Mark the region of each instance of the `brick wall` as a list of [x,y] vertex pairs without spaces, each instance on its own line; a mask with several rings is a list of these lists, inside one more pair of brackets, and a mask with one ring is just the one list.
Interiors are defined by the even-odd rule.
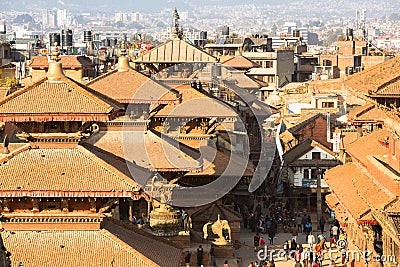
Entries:
[[326,121],[326,119],[322,117],[318,117],[313,121],[309,123],[300,129],[296,132],[296,136],[300,142],[308,138],[311,138],[321,144],[331,149],[332,149],[332,144],[327,142]]

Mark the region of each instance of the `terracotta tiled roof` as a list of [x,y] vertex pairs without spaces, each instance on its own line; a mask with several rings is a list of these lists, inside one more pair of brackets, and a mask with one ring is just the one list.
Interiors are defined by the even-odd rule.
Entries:
[[376,209],[380,210],[384,209],[386,205],[393,201],[396,198],[392,194],[388,192],[381,186],[366,175],[364,176],[360,176],[354,179],[353,183],[359,195],[361,195],[365,199],[368,204]]
[[400,57],[396,55],[396,57],[388,60],[380,64],[374,66],[361,72],[354,74],[347,80],[343,83],[348,87],[350,87],[353,92],[360,93],[367,95],[371,92],[375,91],[382,85],[389,82],[399,76],[400,70]]
[[[93,64],[90,58],[85,56],[60,56],[61,61],[63,68],[68,69],[80,69],[86,67],[93,67]],[[31,60],[31,62],[28,66],[28,67],[32,67],[34,69],[48,69],[49,67],[49,60],[47,56],[33,56]]]
[[99,150],[78,146],[74,148],[34,148],[27,145],[1,159],[0,172],[0,183],[2,184],[0,194],[5,197],[14,196],[100,196],[108,197],[125,196],[133,197],[134,193],[139,191],[139,187],[132,176],[139,177],[145,176],[150,177],[151,173],[134,166],[130,167],[137,169],[137,173],[131,174],[128,170],[124,161]]
[[[396,201],[391,204],[386,208],[386,212],[390,213],[391,214],[395,214],[400,215],[400,201],[398,198],[397,201]],[[399,231],[400,229],[400,223],[399,225]],[[399,232],[400,234],[400,231]]]
[[356,108],[352,110],[348,113],[348,120],[352,122],[363,121],[382,121],[387,117],[385,112],[377,107],[373,104],[367,104],[367,105]]
[[104,224],[104,228],[125,243],[133,248],[146,257],[160,266],[170,267],[175,266],[179,266],[180,257],[181,249],[180,247],[160,237],[156,237],[151,234],[136,229],[132,226],[127,226],[122,223],[118,221],[113,220],[112,222],[108,221]]
[[[389,192],[376,181],[372,179],[359,167],[355,163],[351,163],[334,168],[325,173],[325,180],[341,204],[348,209],[349,213],[353,215],[354,218],[360,222],[369,220],[366,212],[369,208],[368,207],[378,210],[384,210],[386,206],[396,200],[395,196]],[[331,204],[335,201],[328,200]]]
[[134,60],[134,62],[139,63],[175,63],[198,62],[215,62],[218,60],[216,58],[188,43],[183,40],[178,39],[174,39],[166,42],[152,49],[146,53]]
[[131,69],[122,72],[117,70],[117,69],[98,77],[86,84],[86,85],[103,94],[122,103],[163,103],[165,104],[177,101],[179,97],[177,92],[170,88],[136,71]]
[[[200,150],[202,154],[203,164],[203,171],[196,173],[188,173],[187,176],[202,176],[209,175],[218,177],[222,175],[231,176],[238,176],[236,175],[251,177],[254,173],[254,168],[251,161],[245,161],[245,159],[235,154],[228,155],[210,146],[201,146]],[[224,173],[228,167],[229,167],[228,172]]]
[[114,118],[121,106],[116,102],[95,92],[89,88],[69,78],[64,77],[59,81],[48,81],[47,77],[30,86],[19,90],[0,101],[0,121],[49,121],[53,120],[58,121],[105,121]]
[[240,88],[247,89],[258,89],[262,86],[265,86],[258,80],[250,77],[240,72],[231,72],[227,78],[222,80],[222,83],[228,87],[230,89],[235,86]]
[[77,266],[83,267],[104,266],[133,266],[138,267],[163,266],[167,267],[174,266],[178,266],[180,257],[181,250],[124,228],[111,222],[105,222],[104,229],[96,230],[36,231],[4,231],[2,235],[5,247],[11,252],[11,261],[16,267],[20,261],[26,266],[35,266],[39,267],[52,266],[62,267]]
[[159,137],[151,131],[109,131],[103,132],[101,131],[94,135],[86,141],[100,148],[127,160],[135,163],[139,166],[152,170],[163,171],[201,171],[202,167],[202,164],[189,155],[181,151],[178,143],[174,144],[169,142],[169,139]]
[[368,155],[373,155],[377,156],[379,155],[383,155],[387,153],[387,149],[378,142],[382,141],[392,134],[385,129],[379,129],[358,139],[346,147],[346,151],[353,157],[364,164],[369,164]]
[[335,207],[339,204],[339,200],[332,194],[329,194],[325,196],[325,201],[327,205],[328,205],[330,209],[335,209]]
[[397,77],[397,78],[390,82],[389,84],[385,84],[378,88],[372,95],[375,96],[380,96],[387,97],[392,96],[399,97],[400,95],[400,77]]
[[333,193],[355,220],[359,220],[365,214],[370,211],[370,207],[362,197],[358,193],[356,188],[354,184],[355,181],[361,180],[368,181],[365,179],[369,179],[358,166],[352,163],[344,165],[340,166],[330,169],[325,172],[324,179]]
[[186,118],[184,117],[197,118],[202,118],[200,117],[211,118],[216,117],[220,118],[233,117],[235,118],[239,115],[232,108],[220,100],[214,97],[201,92],[193,88],[189,85],[182,85],[175,88],[182,96],[182,103],[178,105],[173,105],[171,104],[167,105],[158,111],[154,116],[157,117],[168,117],[170,118],[175,117]]
[[234,68],[247,69],[249,69],[255,67],[259,67],[260,65],[253,61],[243,56],[238,56],[225,60],[227,61],[222,62],[223,66]]
[[339,222],[341,226],[346,227],[347,225],[349,215],[346,209],[343,205],[339,203],[335,208],[334,211],[335,217]]
[[192,148],[197,149],[201,146],[202,143],[205,144],[207,143],[209,138],[210,138],[210,135],[196,136],[198,135],[194,136],[186,135],[188,136],[180,136],[172,137],[181,143],[187,146]]

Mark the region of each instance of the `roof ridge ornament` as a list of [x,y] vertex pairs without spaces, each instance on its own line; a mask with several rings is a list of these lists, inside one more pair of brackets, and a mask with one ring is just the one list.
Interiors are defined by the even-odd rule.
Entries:
[[53,45],[55,45],[55,47],[53,51],[51,56],[51,60],[49,63],[49,67],[47,75],[48,79],[53,81],[56,80],[60,80],[65,77],[65,75],[63,71],[62,65],[60,61],[62,59],[58,56],[60,56],[60,52],[58,47],[58,43],[57,42]]
[[127,54],[126,49],[126,45],[125,41],[123,41],[121,42],[120,55],[122,56],[126,56]]
[[51,59],[53,62],[57,62],[61,60],[60,56],[59,58],[60,54],[58,46],[58,43],[56,42],[54,43],[55,47],[51,55]]
[[125,40],[121,42],[120,51],[120,55],[118,59],[118,64],[117,66],[118,72],[127,72],[130,68],[129,63],[129,59],[127,56],[127,52]]
[[181,40],[183,39],[183,31],[182,27],[179,26],[179,21],[180,17],[178,13],[177,9],[175,6],[173,17],[174,21],[174,25],[172,35],[173,33],[174,38],[177,38]]

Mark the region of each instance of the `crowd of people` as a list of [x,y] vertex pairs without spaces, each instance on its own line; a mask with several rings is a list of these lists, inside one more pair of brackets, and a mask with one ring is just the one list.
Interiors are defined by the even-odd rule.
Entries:
[[[283,245],[283,249],[286,260],[293,260],[295,263],[295,267],[318,267],[322,266],[322,261],[324,260],[324,256],[327,251],[333,247],[337,247],[337,240],[346,239],[346,235],[342,229],[340,229],[339,225],[336,223],[330,227],[330,231],[329,248],[327,244],[328,242],[324,234],[324,228],[320,228],[322,232],[315,237],[312,231],[312,226],[305,226],[312,223],[308,222],[300,229],[306,237],[307,245],[304,245],[300,242],[296,242],[297,235],[292,236],[292,240],[287,240]],[[271,261],[275,266],[272,255],[267,255],[270,259],[270,261],[251,262],[247,267],[258,267],[271,266]],[[259,233],[256,233],[254,237],[254,248],[256,252],[263,247],[262,238]],[[298,233],[299,228],[297,226],[292,228],[293,232]],[[341,260],[343,264],[349,259],[342,256]],[[331,261],[330,267],[335,267],[336,265],[335,261]],[[342,251],[344,249],[339,247]]]
[[[277,233],[279,224],[282,224],[283,231],[291,233],[291,239],[286,241],[283,245],[283,249],[288,260],[293,260],[295,267],[320,267],[324,258],[325,252],[333,247],[337,247],[337,240],[342,239],[346,239],[346,236],[336,220],[329,230],[329,240],[325,235],[326,218],[323,214],[318,220],[319,232],[314,229],[310,215],[304,212],[297,212],[291,213],[288,208],[288,203],[280,201],[276,202],[272,202],[267,198],[264,203],[265,214],[261,214],[262,207],[259,202],[252,212],[246,213],[246,207],[243,213],[244,219],[244,227],[247,227],[256,232],[253,239],[254,251],[257,252],[265,247],[266,242],[262,236],[264,233],[268,237],[269,245],[274,245],[274,238]],[[268,261],[255,261],[250,263],[248,267],[255,267],[276,266],[273,257],[269,257]],[[331,261],[330,267],[336,267],[335,261]],[[342,264],[348,260],[342,257]],[[304,237],[298,237],[301,232]]]

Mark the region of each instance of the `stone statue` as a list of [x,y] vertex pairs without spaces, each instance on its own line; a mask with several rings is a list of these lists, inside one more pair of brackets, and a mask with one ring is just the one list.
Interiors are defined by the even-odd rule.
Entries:
[[204,239],[207,239],[209,235],[208,230],[208,226],[211,225],[211,229],[212,233],[218,236],[212,243],[216,245],[226,245],[231,242],[231,230],[229,224],[227,220],[222,220],[220,219],[220,215],[218,213],[218,218],[216,222],[213,223],[209,222],[204,225],[203,228]]

